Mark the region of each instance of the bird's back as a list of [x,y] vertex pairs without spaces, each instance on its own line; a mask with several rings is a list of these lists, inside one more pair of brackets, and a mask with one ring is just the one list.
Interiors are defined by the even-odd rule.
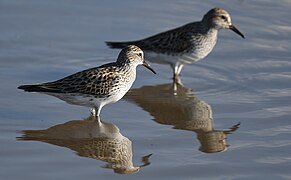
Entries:
[[106,44],[112,48],[122,48],[130,44],[132,44],[136,45],[142,49],[146,51],[154,51],[160,53],[165,53],[170,52],[177,53],[185,51],[191,44],[191,40],[193,27],[197,26],[200,24],[197,22],[193,22],[195,23],[190,23],[180,27],[163,32],[140,40],[135,41],[119,42],[106,42]]
[[30,92],[58,93],[79,93],[92,95],[105,96],[110,92],[110,88],[114,87],[120,80],[122,78],[120,70],[120,67],[116,66],[115,63],[108,63],[108,64],[78,72],[76,73],[56,81],[45,83],[33,85],[22,85],[17,88]]

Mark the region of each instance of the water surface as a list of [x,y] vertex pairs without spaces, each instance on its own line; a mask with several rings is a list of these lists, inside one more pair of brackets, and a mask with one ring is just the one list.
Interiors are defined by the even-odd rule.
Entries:
[[[290,42],[291,36],[290,16],[291,1],[246,1],[242,0],[232,1],[154,1],[90,1],[0,0],[0,108],[0,179],[167,179],[291,179],[291,156],[290,152],[291,140],[291,79]],[[125,173],[116,167],[124,167],[101,158],[96,153],[101,152],[94,143],[102,142],[97,135],[93,138],[82,120],[89,116],[89,108],[70,105],[56,98],[41,94],[23,92],[17,89],[17,85],[42,82],[54,80],[81,70],[116,60],[118,51],[107,48],[103,41],[137,39],[194,21],[200,20],[206,11],[216,6],[224,8],[230,12],[234,23],[246,36],[245,40],[228,30],[221,30],[217,45],[211,54],[202,61],[184,67],[181,76],[183,83],[175,95],[171,81],[171,72],[168,66],[151,64],[159,75],[155,76],[144,68],[138,68],[138,77],[131,92],[120,102],[106,106],[102,111],[102,121],[114,129],[115,134],[110,134],[105,138],[122,140],[127,143],[127,166],[140,167],[138,172]],[[53,134],[50,138],[39,136],[33,138],[26,132],[41,132],[58,126],[63,134]],[[92,131],[98,132],[99,126],[90,126]],[[79,135],[71,137],[66,133]]]

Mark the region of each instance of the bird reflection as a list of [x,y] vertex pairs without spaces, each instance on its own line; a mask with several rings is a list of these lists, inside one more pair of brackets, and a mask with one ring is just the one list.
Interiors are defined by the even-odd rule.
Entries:
[[175,83],[171,84],[165,84],[153,86],[144,86],[138,89],[134,89],[128,92],[125,98],[126,99],[135,103],[153,116],[155,121],[158,123],[168,125],[173,125],[175,129],[194,131],[197,135],[197,138],[201,145],[199,150],[206,153],[213,153],[225,151],[228,146],[226,142],[226,136],[238,129],[240,124],[237,124],[226,130],[214,130],[213,125],[212,110],[210,105],[199,99],[191,93],[191,89],[186,88],[180,83]]
[[139,166],[135,167],[132,161],[133,154],[132,153],[132,142],[126,137],[121,134],[119,129],[116,125],[109,123],[104,122],[94,116],[90,116],[84,120],[74,120],[61,124],[53,126],[45,130],[26,130],[22,131],[23,135],[17,139],[22,140],[28,140],[39,141],[59,146],[68,148],[76,152],[79,156],[91,158],[103,161],[108,163],[103,168],[109,168],[113,169],[115,173],[124,174],[129,174],[133,173],[138,172],[141,168],[150,164],[149,160],[150,154],[146,156],[142,157],[143,164]]

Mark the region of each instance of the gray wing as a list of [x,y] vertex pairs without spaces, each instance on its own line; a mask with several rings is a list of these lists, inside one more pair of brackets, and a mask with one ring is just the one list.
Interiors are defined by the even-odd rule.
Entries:
[[193,30],[191,28],[193,27],[193,23],[189,23],[181,27],[157,34],[153,36],[140,40],[136,41],[120,42],[106,42],[107,45],[112,48],[122,48],[126,46],[131,44],[135,45],[139,47],[143,50],[147,50],[156,52],[161,53],[170,52],[177,53],[182,52],[190,48],[192,43],[191,39]]

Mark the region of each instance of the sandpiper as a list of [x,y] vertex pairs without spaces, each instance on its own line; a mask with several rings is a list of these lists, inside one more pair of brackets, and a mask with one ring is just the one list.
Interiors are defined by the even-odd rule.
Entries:
[[202,20],[197,22],[193,22],[174,29],[163,32],[144,39],[135,41],[119,42],[106,42],[107,45],[112,48],[123,48],[129,44],[133,44],[139,46],[145,53],[146,59],[152,62],[162,64],[166,64],[170,65],[173,70],[173,75],[174,79],[179,79],[179,75],[184,65],[185,64],[189,64],[200,60],[207,56],[211,52],[214,47],[216,43],[217,39],[218,30],[223,29],[230,29],[239,35],[244,39],[244,35],[232,24],[230,14],[225,10],[221,8],[213,8],[205,14]]
[[92,108],[92,114],[99,117],[102,107],[107,104],[116,102],[122,98],[130,88],[135,80],[136,76],[136,67],[139,65],[143,65],[154,73],[156,73],[145,61],[143,51],[138,47],[134,45],[129,45],[122,50],[119,55],[116,62],[105,64],[101,66],[85,70],[71,75],[56,81],[39,84],[18,86],[18,89],[22,89],[29,92],[38,92],[48,94],[59,98],[71,104],[83,105]]

